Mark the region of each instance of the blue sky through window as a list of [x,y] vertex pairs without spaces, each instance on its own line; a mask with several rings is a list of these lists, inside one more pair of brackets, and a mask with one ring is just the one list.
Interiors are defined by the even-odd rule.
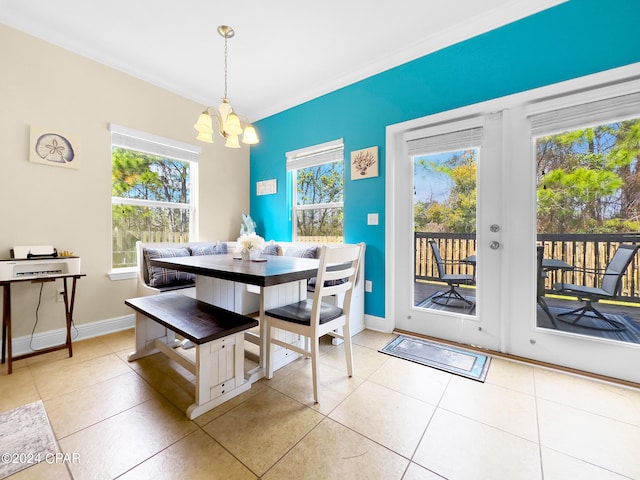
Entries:
[[449,196],[454,183],[450,175],[439,170],[439,168],[456,157],[460,158],[466,150],[457,150],[457,151],[415,156],[414,159],[414,197],[413,204],[420,202],[434,202],[443,203]]

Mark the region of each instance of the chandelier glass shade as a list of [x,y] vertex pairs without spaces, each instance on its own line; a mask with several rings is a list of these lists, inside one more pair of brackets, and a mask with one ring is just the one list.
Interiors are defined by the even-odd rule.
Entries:
[[260,143],[256,130],[250,123],[241,121],[240,117],[235,113],[227,97],[227,40],[235,35],[232,28],[228,26],[223,25],[218,27],[217,31],[223,37],[225,42],[224,53],[224,97],[218,108],[208,107],[201,113],[194,127],[198,133],[197,140],[213,144],[214,120],[216,121],[218,132],[226,141],[225,146],[231,148],[240,148],[240,135],[242,135],[242,143],[250,145]]

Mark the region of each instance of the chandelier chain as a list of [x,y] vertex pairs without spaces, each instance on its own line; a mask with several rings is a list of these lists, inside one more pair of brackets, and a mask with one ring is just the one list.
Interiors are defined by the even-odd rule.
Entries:
[[228,99],[227,94],[227,77],[228,73],[227,62],[227,37],[225,34],[224,39],[224,100]]
[[201,113],[194,127],[198,133],[197,139],[204,142],[213,143],[213,119],[216,119],[219,134],[226,139],[225,147],[232,148],[240,148],[239,137],[242,136],[242,142],[248,145],[259,144],[259,140],[256,130],[250,123],[241,121],[239,115],[235,113],[227,97],[228,93],[228,39],[234,37],[234,30],[230,27],[226,25],[220,25],[217,29],[218,33],[224,38],[224,96],[221,103],[218,108],[208,107]]

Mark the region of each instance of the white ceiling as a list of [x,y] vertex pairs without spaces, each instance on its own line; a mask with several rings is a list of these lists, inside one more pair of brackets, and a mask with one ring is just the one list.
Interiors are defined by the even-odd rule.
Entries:
[[234,27],[235,37],[229,40],[228,96],[237,112],[255,121],[392,67],[561,3],[566,0],[330,0],[307,2],[300,0],[247,0],[234,2],[214,0],[0,0],[0,22],[206,105],[217,105],[223,95],[223,62],[224,40],[216,33],[217,25],[225,24]]

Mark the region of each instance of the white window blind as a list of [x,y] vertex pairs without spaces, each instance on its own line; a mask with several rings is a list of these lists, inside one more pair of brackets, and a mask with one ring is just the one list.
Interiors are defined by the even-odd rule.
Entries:
[[201,151],[201,147],[158,136],[143,132],[130,128],[114,124],[110,124],[110,129],[112,136],[112,145],[115,146],[172,159],[193,162],[197,162]]
[[407,141],[408,152],[410,156],[423,155],[448,152],[473,148],[481,146],[482,138],[482,127],[475,127],[473,128],[440,134],[412,139]]
[[593,126],[610,122],[633,118],[640,116],[640,92],[605,99],[566,107],[530,115],[531,125],[531,133],[534,137],[553,134],[578,128]]
[[339,139],[334,141],[328,142],[311,147],[297,150],[286,153],[287,163],[287,171],[291,171],[343,160],[344,156],[344,152],[343,139]]

